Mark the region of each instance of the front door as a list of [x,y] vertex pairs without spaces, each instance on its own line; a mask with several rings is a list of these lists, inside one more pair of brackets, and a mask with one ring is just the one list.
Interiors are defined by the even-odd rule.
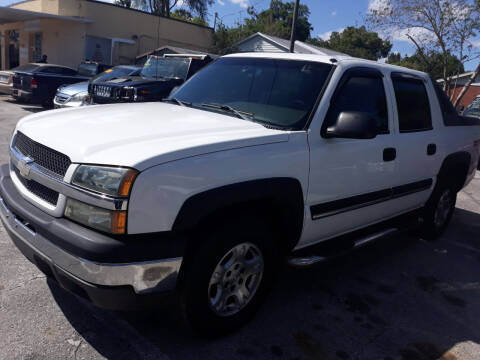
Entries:
[[369,113],[376,119],[378,135],[373,139],[354,139],[324,138],[319,131],[309,131],[310,161],[310,173],[305,226],[300,245],[303,246],[336,236],[391,216],[399,211],[388,200],[391,194],[391,184],[396,172],[396,160],[395,153],[391,151],[394,143],[392,104],[386,94],[386,81],[384,76],[378,69],[363,67],[347,69],[342,76],[331,98],[329,108],[322,125],[322,131],[334,122],[342,111],[353,111]]

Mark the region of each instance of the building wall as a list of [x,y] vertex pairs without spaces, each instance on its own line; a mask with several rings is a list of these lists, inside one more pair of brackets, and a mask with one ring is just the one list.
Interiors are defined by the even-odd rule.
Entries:
[[[115,64],[123,64],[134,63],[136,56],[161,46],[168,45],[208,52],[213,44],[213,29],[173,19],[165,18],[104,3],[85,0],[31,0],[11,6],[19,9],[73,17],[79,17],[91,20],[87,25],[79,25],[73,22],[65,23],[58,22],[56,31],[50,25],[44,35],[45,51],[48,56],[58,60],[62,64],[71,66],[72,62],[78,63],[83,60],[86,46],[85,36],[117,40],[112,42],[112,53]],[[127,42],[134,42],[134,44],[127,44]]]
[[41,24],[43,36],[42,52],[48,56],[48,60],[49,62],[76,68],[81,61],[85,59],[84,54],[85,48],[86,24],[77,22],[53,19],[42,19]]
[[[34,34],[39,32],[42,33],[42,54],[48,55],[48,62],[76,68],[80,61],[84,59],[86,25],[84,23],[55,19],[50,19],[44,18],[44,19],[0,25],[0,31],[3,35],[8,30],[18,30],[20,35],[18,44],[20,49],[20,65],[34,61],[33,55],[35,49]],[[7,62],[8,54],[2,54],[2,69],[9,68]]]
[[238,45],[238,50],[241,52],[286,52],[285,49],[274,43],[269,42],[263,38],[259,36],[255,36],[249,40],[242,43]]
[[[473,100],[476,96],[480,95],[480,86],[475,86],[471,85],[464,96],[463,97],[459,105],[465,107],[469,105]],[[453,92],[452,102],[454,102],[462,89],[465,88],[462,86],[458,86],[450,92],[450,96]]]

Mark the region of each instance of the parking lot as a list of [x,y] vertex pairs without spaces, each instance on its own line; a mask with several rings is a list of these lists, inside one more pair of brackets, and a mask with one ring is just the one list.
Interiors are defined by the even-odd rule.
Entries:
[[[199,339],[183,329],[174,307],[168,303],[159,303],[156,313],[116,313],[97,309],[60,289],[24,258],[14,246],[0,224],[0,359],[251,359],[400,359],[456,359],[469,360],[480,359],[480,171],[475,179],[458,197],[457,208],[447,233],[438,242],[427,242],[414,237],[403,235],[381,241],[323,265],[301,270],[287,267],[280,270],[271,295],[254,320],[238,332],[216,340]],[[8,162],[8,143],[15,124],[21,117],[43,110],[38,106],[17,103],[4,96],[0,96],[0,163]]]

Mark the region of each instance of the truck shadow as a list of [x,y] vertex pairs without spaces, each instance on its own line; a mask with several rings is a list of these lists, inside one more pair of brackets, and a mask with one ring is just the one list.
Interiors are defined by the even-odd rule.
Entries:
[[456,359],[448,350],[457,344],[470,341],[480,344],[480,280],[480,214],[457,208],[452,223],[445,235],[438,242],[427,242],[412,236],[397,236],[365,247],[328,263],[305,269],[282,268],[270,296],[254,320],[239,331],[214,341],[201,339],[186,331],[180,324],[177,311],[172,311],[172,305],[159,304],[157,313],[114,313],[95,309],[50,283],[53,296],[69,321],[85,340],[103,356],[116,359],[157,358],[166,355],[174,359],[246,359],[438,359],[443,355],[447,359]]

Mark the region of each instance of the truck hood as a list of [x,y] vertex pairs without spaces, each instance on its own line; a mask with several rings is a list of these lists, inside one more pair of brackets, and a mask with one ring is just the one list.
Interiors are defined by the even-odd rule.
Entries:
[[69,156],[72,162],[125,166],[132,167],[141,170],[166,162],[207,153],[249,146],[288,141],[288,132],[266,128],[262,125],[227,115],[165,103],[127,103],[123,104],[101,105],[48,111],[28,116],[19,121],[16,129],[34,140]]
[[116,78],[111,80],[100,82],[95,82],[95,84],[103,85],[107,85],[115,87],[131,86],[154,85],[158,86],[165,85],[167,86],[173,84],[178,84],[183,82],[183,79],[169,78],[162,78],[156,79],[139,76],[126,76],[128,77]]

